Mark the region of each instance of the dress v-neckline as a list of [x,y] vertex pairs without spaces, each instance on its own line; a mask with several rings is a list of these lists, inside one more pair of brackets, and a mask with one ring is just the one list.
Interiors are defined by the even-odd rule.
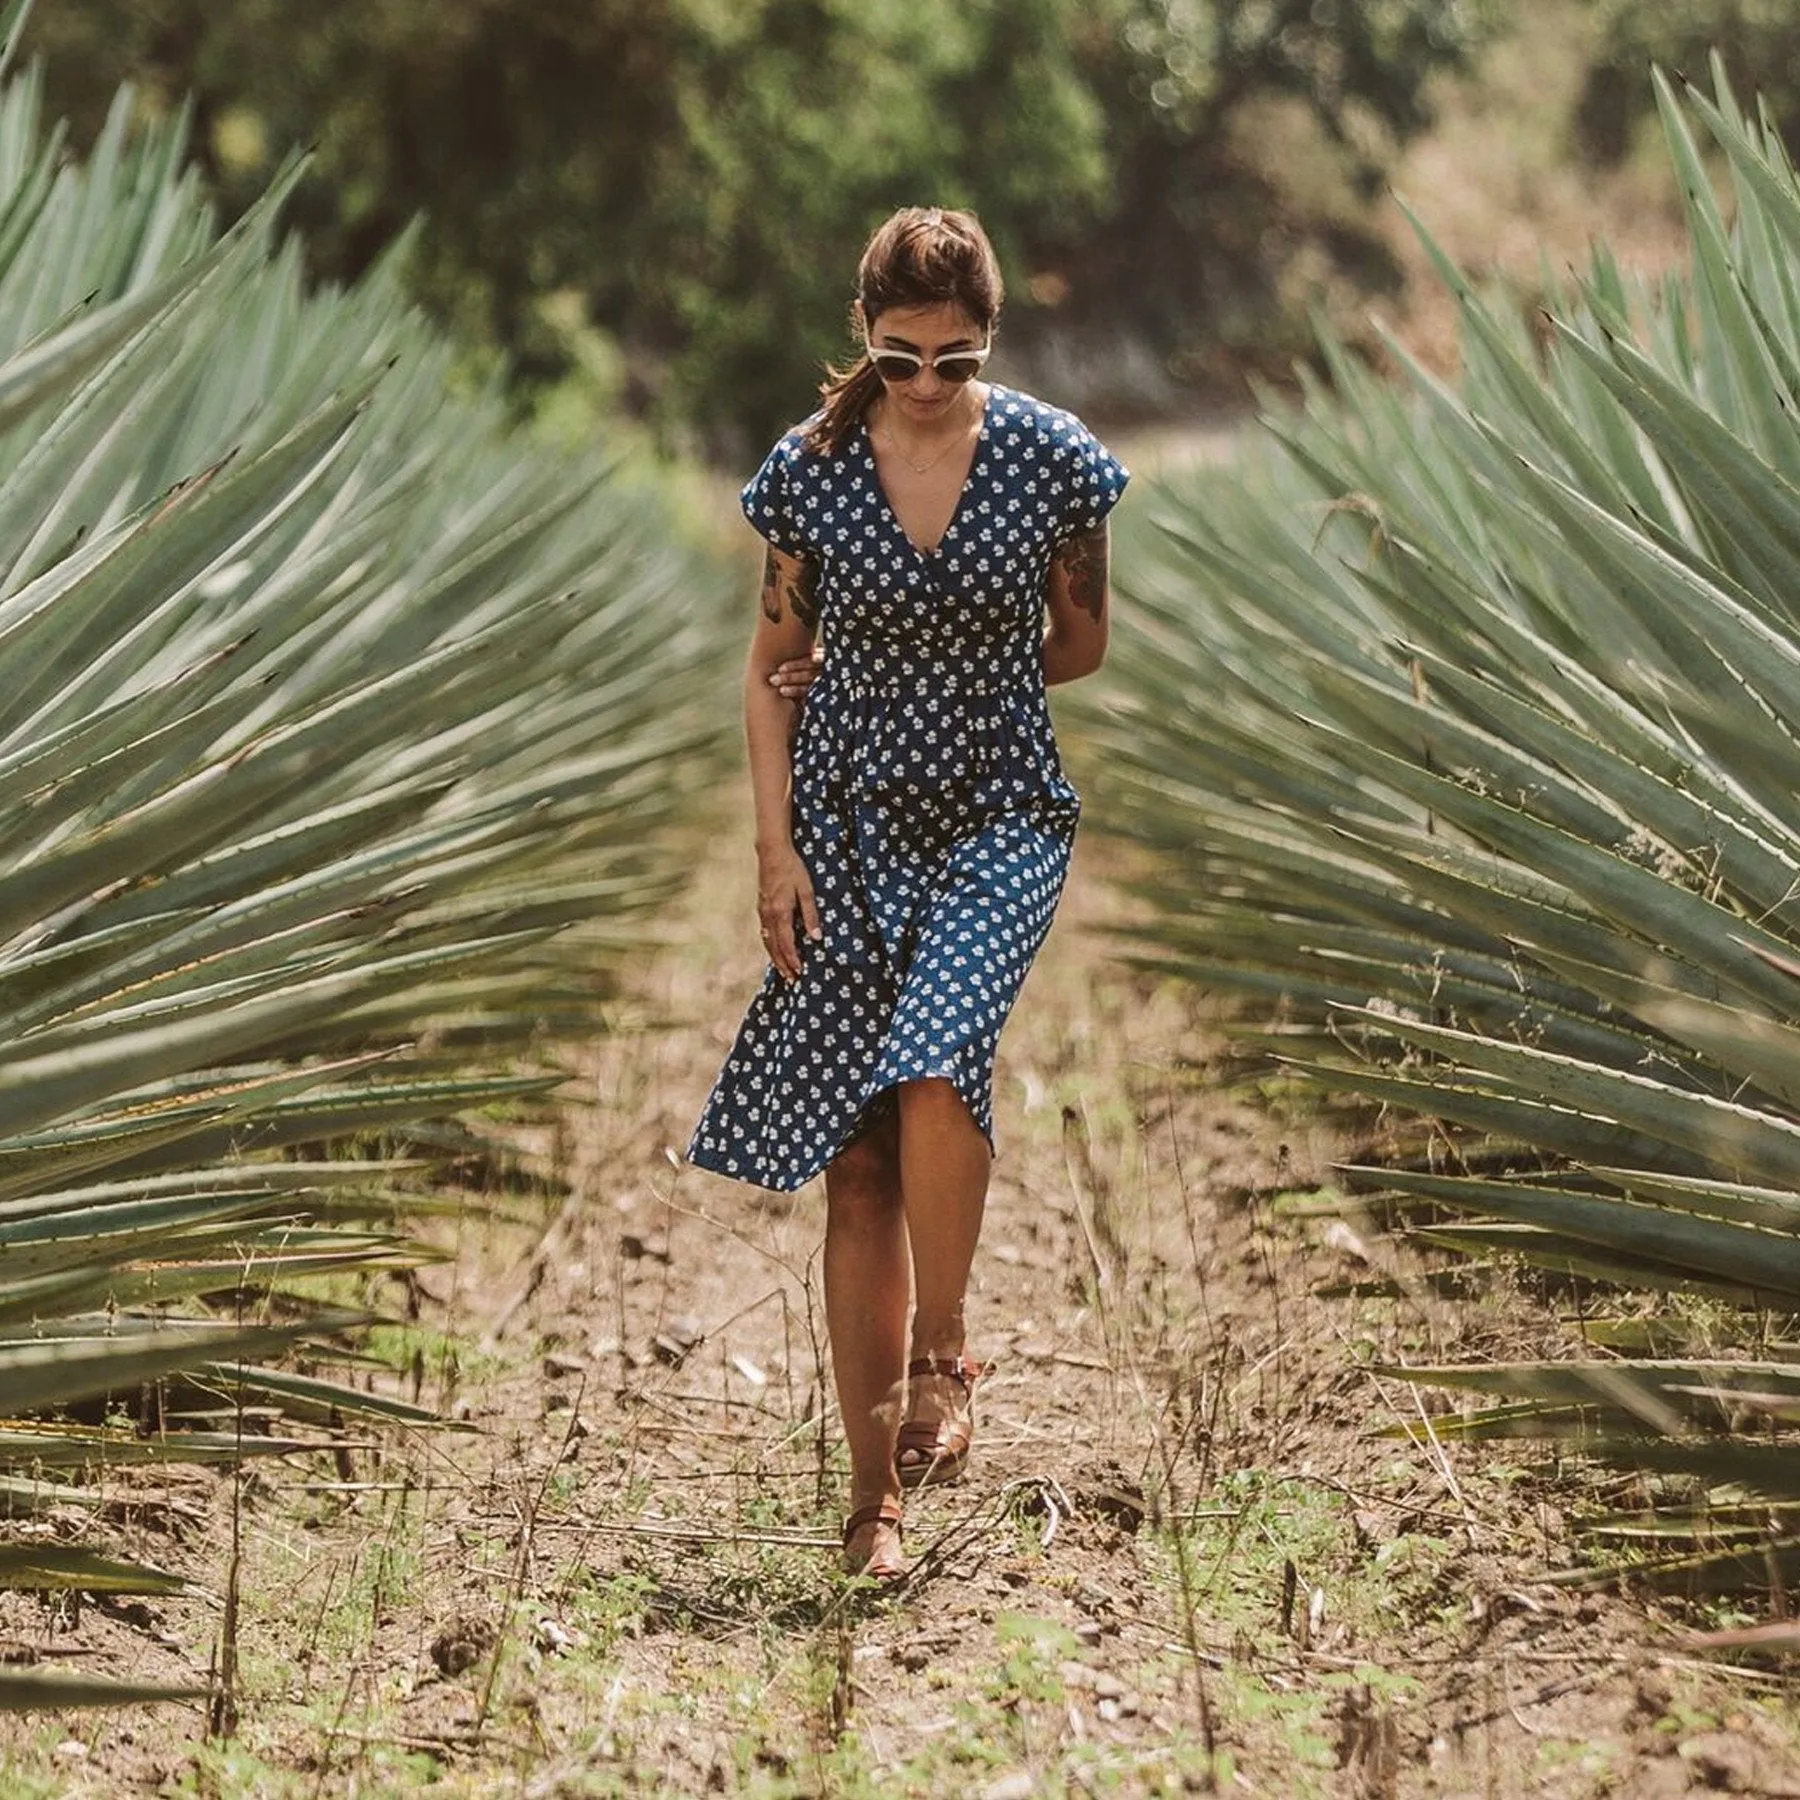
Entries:
[[990,383],[983,402],[980,426],[970,462],[948,520],[936,541],[930,548],[921,547],[906,530],[886,490],[875,453],[872,433],[865,418],[861,423],[864,452],[874,492],[899,537],[914,554],[928,561],[935,561],[957,527],[980,470],[991,431],[991,415],[998,388]]

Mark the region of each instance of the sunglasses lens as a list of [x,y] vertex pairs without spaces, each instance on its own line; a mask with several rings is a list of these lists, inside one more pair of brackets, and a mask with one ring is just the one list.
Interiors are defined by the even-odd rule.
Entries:
[[880,378],[891,383],[904,383],[917,374],[921,365],[918,358],[898,353],[871,352],[871,361]]
[[936,360],[934,367],[941,379],[950,384],[963,384],[973,379],[982,365],[982,358],[972,355],[943,355]]

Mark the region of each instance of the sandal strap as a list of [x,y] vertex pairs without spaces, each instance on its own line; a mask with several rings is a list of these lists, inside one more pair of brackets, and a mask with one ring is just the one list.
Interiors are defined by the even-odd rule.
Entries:
[[846,1519],[843,1528],[843,1537],[846,1544],[854,1534],[865,1526],[887,1524],[901,1529],[903,1522],[902,1506],[890,1498],[855,1509]]
[[967,1457],[972,1445],[972,1421],[946,1420],[933,1424],[922,1421],[909,1421],[902,1424],[897,1435],[897,1452],[915,1452],[930,1458],[933,1462],[958,1460]]
[[967,1392],[971,1390],[975,1382],[992,1374],[995,1366],[992,1362],[976,1362],[965,1356],[954,1357],[925,1357],[915,1359],[908,1364],[907,1373],[909,1377],[936,1375],[957,1380]]

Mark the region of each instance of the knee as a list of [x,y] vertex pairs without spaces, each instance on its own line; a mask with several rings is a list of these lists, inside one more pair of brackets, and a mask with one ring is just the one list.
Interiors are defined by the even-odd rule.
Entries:
[[855,1225],[874,1224],[899,1211],[901,1204],[897,1151],[891,1130],[877,1128],[844,1149],[830,1164],[826,1181],[828,1213],[833,1222]]
[[948,1078],[932,1077],[902,1083],[897,1090],[897,1101],[902,1121],[925,1125],[949,1119],[968,1119],[970,1115],[965,1102],[953,1083]]

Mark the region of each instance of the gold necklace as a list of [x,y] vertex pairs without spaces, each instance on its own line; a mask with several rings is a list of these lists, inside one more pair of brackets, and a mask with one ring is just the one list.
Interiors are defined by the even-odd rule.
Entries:
[[967,424],[934,456],[924,462],[917,461],[908,454],[887,423],[883,421],[880,428],[882,437],[907,466],[919,474],[927,473],[949,455],[951,451],[967,441],[973,420]]

